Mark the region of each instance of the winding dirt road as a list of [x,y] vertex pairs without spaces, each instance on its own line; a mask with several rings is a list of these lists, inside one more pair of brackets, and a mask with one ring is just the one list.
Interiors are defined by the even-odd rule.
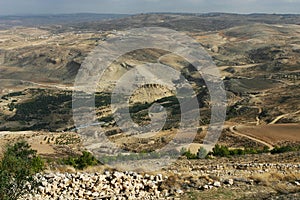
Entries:
[[281,119],[285,117],[288,117],[290,115],[299,114],[300,112],[300,110],[297,111],[293,113],[289,113],[281,115],[277,117],[271,122],[268,124],[275,124]]
[[255,138],[251,136],[247,135],[241,133],[236,130],[236,126],[232,126],[229,128],[232,133],[239,136],[244,137],[257,142],[266,146],[271,150],[274,149],[274,146],[262,140]]

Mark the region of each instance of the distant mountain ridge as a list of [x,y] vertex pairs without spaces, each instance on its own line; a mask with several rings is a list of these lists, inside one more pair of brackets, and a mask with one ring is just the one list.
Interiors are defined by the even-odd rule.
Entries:
[[[300,14],[269,14],[259,13],[245,14],[225,13],[213,12],[211,13],[153,13],[131,14],[108,14],[86,13],[62,14],[49,14],[29,15],[31,14],[23,15],[0,15],[0,27],[25,26],[59,25],[75,25],[80,26],[81,23],[89,23],[86,25],[94,25],[95,23],[106,27],[108,23],[119,24],[119,27],[123,27],[127,25],[135,25],[133,20],[144,18],[151,18],[143,21],[147,23],[143,25],[152,24],[151,19],[153,20],[153,16],[160,16],[161,20],[165,20],[165,23],[169,23],[170,29],[173,25],[173,27],[178,27],[174,23],[179,20],[180,21],[182,20],[190,23],[190,20],[194,21],[211,22],[211,20],[218,21],[225,21],[241,25],[241,22],[249,23],[254,22],[272,24],[300,24]],[[114,20],[120,21],[118,23]],[[167,25],[161,24],[165,27]],[[157,22],[152,22],[155,23],[157,26]],[[130,24],[130,20],[132,21]]]
[[164,27],[179,31],[217,31],[231,28],[236,26],[249,25],[257,23],[272,24],[300,24],[300,15],[296,14],[295,15],[291,14],[244,14],[216,13],[197,14],[193,13],[154,13],[149,13],[147,14],[141,14],[124,16],[120,18],[107,20],[93,21],[82,22],[78,21],[73,23],[65,24],[56,32],[63,32],[71,30],[74,31],[96,31],[119,30],[144,27]]
[[51,14],[29,15],[0,15],[0,25],[8,27],[15,26],[34,26],[43,25],[64,24],[72,23],[87,22],[116,19],[128,16],[129,15],[123,14],[105,14],[85,13],[76,13],[72,14]]

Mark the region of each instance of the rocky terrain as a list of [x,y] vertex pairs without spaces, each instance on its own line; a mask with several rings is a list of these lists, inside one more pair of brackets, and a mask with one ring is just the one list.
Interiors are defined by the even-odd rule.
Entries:
[[[36,177],[40,184],[37,195],[24,197],[23,199],[99,199],[107,198],[118,199],[169,199],[178,198],[189,199],[197,196],[201,199],[201,194],[209,190],[211,194],[210,199],[217,199],[221,195],[223,199],[240,199],[244,198],[249,199],[259,198],[274,199],[281,197],[278,199],[295,199],[299,198],[300,174],[300,165],[298,161],[291,158],[299,156],[299,152],[273,156],[268,155],[256,156],[247,156],[239,158],[230,158],[215,160],[180,160],[158,173],[153,174],[130,172],[107,171],[94,173],[88,172],[48,172],[41,174],[37,174]],[[240,194],[239,191],[245,191]],[[225,191],[229,192],[227,195]]]
[[[77,174],[63,173],[37,174],[36,177],[41,183],[38,189],[40,194],[34,197],[33,199],[99,199],[110,198],[115,199],[152,199],[164,196],[161,191],[161,185],[165,178],[160,174],[155,176],[146,174],[144,176],[134,172],[127,172],[123,173],[119,172],[112,172],[106,171],[105,174],[95,173],[96,174],[86,173],[75,173]],[[32,199],[32,195],[26,198]]]
[[[72,106],[72,95],[75,77],[89,53],[109,39],[117,39],[130,28],[157,26],[169,28],[185,33],[200,43],[212,58],[221,73],[227,96],[227,117],[218,144],[234,149],[256,148],[261,149],[267,147],[271,150],[278,146],[290,145],[295,146],[300,144],[299,134],[300,126],[300,78],[300,32],[299,15],[266,15],[262,14],[240,15],[219,13],[203,14],[169,14],[145,14],[130,16],[110,16],[82,15],[77,23],[70,23],[71,16],[56,16],[52,18],[29,17],[21,19],[17,17],[0,17],[0,137],[1,145],[23,139],[27,140],[45,159],[56,159],[78,154],[83,149],[81,139],[76,132],[82,127],[75,127]],[[182,158],[171,165],[150,175],[134,172],[125,172],[107,167],[105,171],[93,172],[76,172],[73,168],[70,173],[59,170],[50,163],[46,172],[36,176],[41,182],[36,199],[97,199],[113,197],[126,198],[164,199],[168,198],[199,199],[298,199],[300,188],[299,151],[276,155],[266,154],[234,156],[227,158],[218,158],[190,160]],[[157,84],[149,84],[137,89],[129,99],[129,108],[133,121],[139,125],[146,125],[150,123],[149,109],[153,105],[161,104],[167,110],[167,120],[159,134],[147,133],[138,138],[122,132],[114,118],[114,110],[110,107],[112,91],[117,82],[125,73],[139,65],[147,63],[158,63],[171,67],[180,72],[191,84],[196,93],[201,114],[197,134],[192,144],[186,147],[193,153],[197,153],[202,144],[207,133],[211,112],[211,100],[203,78],[195,73],[195,69],[178,55],[173,55],[161,49],[143,49],[127,53],[113,62],[105,72],[102,79],[98,81],[95,102],[97,119],[105,135],[122,149],[135,153],[151,153],[166,145],[175,137],[180,121],[180,107],[174,91],[167,87]],[[134,160],[137,166],[141,161]]]

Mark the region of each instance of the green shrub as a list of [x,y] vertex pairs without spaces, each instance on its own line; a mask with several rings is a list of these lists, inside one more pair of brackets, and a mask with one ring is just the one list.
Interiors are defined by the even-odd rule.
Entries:
[[98,164],[99,164],[99,162],[90,152],[84,151],[81,156],[77,157],[70,157],[65,160],[64,159],[64,164],[70,165],[77,169],[79,169],[81,170],[89,166],[94,166]]
[[262,151],[260,152],[265,153],[269,153],[270,152],[270,148],[268,146],[264,146]]
[[181,150],[181,155],[186,156],[187,159],[196,159],[199,157],[197,155],[190,152],[190,149],[186,150],[187,149],[183,148]]
[[89,166],[93,166],[98,164],[98,160],[89,152],[84,151],[82,155],[77,159],[77,168],[82,169],[83,169]]
[[189,159],[203,158],[207,158],[211,155],[218,157],[224,157],[237,156],[249,154],[260,154],[267,153],[276,154],[295,151],[300,151],[300,146],[296,146],[294,147],[290,146],[276,147],[272,150],[270,151],[269,147],[265,146],[262,148],[257,148],[233,149],[229,149],[228,147],[216,144],[212,152],[207,153],[206,149],[202,147],[199,149],[197,155],[193,154],[188,150],[184,148],[181,149],[181,155],[185,156]]
[[[33,177],[33,175],[43,170],[44,164],[41,158],[36,155],[36,151],[31,149],[30,145],[23,141],[22,141],[12,145],[8,145],[5,149],[3,157],[0,164],[0,200],[15,200],[24,195],[35,191],[38,185],[36,181]],[[31,188],[27,187],[30,183]]]
[[280,147],[276,146],[273,150],[269,151],[272,153],[270,154],[276,154],[288,152],[297,151],[297,148],[295,147],[290,146],[286,146]]
[[229,150],[230,155],[234,156],[237,155],[245,155],[246,154],[244,150],[240,149],[232,149],[234,150]]
[[213,153],[212,151],[213,156],[222,157],[228,157],[230,155],[230,151],[229,151],[228,147],[224,146],[221,146],[217,144],[213,149]]

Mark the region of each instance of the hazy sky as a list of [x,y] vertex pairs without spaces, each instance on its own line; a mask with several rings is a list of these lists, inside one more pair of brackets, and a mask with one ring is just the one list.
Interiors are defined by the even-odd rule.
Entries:
[[219,12],[250,13],[296,13],[300,13],[300,0],[0,0],[0,15],[15,14],[37,14],[60,13],[75,13],[82,12],[105,13],[135,13],[158,12],[191,12],[196,13]]

